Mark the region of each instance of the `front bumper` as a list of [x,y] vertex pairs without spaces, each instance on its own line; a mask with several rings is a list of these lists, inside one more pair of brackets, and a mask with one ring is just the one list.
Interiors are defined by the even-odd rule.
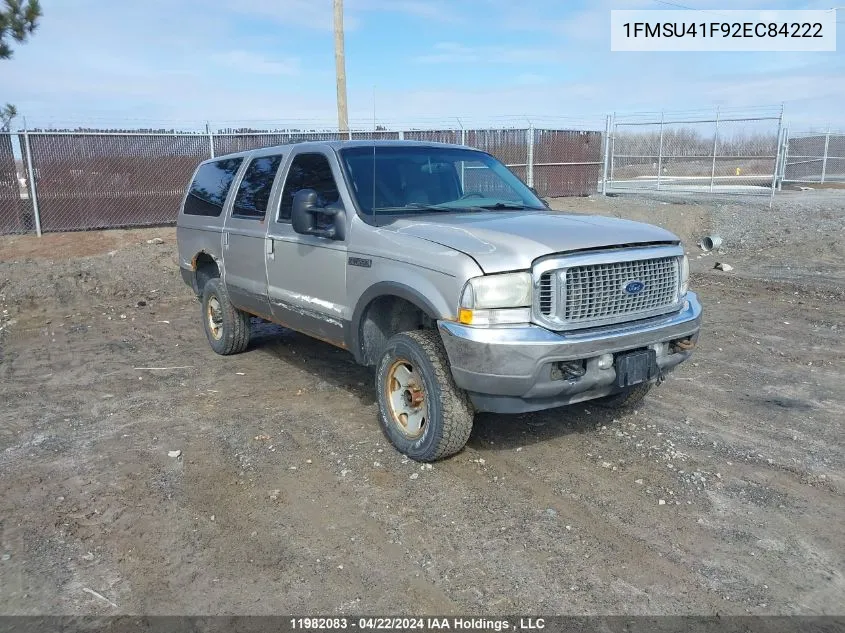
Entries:
[[[674,314],[616,326],[560,334],[535,325],[488,328],[471,327],[449,321],[442,321],[438,323],[456,384],[468,392],[477,410],[513,413],[544,409],[607,395],[615,390],[616,373],[614,368],[602,369],[598,368],[598,356],[651,346],[656,352],[658,365],[664,373],[690,357],[691,351],[673,351],[670,342],[689,338],[696,342],[700,330],[702,308],[695,293],[689,291],[682,310]],[[578,378],[555,378],[553,368],[559,361],[584,360],[586,372]]]

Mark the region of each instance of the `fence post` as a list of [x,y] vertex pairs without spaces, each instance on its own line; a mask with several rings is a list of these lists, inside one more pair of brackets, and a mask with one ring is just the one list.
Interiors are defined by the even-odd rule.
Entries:
[[[778,179],[778,174],[780,166],[778,163],[778,157],[782,153],[778,151],[776,156],[771,187],[770,203],[768,207],[772,208],[776,188]],[[784,119],[784,106],[782,104],[777,133],[777,138],[778,148],[783,143],[784,137],[784,127],[783,123]]]
[[613,187],[614,177],[614,172],[615,140],[615,134],[617,126],[615,111],[612,115],[610,141],[610,155],[609,178],[610,186]]
[[[461,186],[462,192],[465,188],[465,165],[466,161],[461,161]],[[460,142],[461,146],[466,146],[466,131],[461,125],[460,136]]]
[[29,134],[25,127],[23,132],[24,142],[29,180],[30,199],[31,199],[37,237],[42,237],[42,231],[37,196],[36,178],[33,166],[32,156],[29,139]]
[[610,147],[610,141],[611,119],[610,115],[606,115],[606,121],[604,143],[604,153],[603,158],[601,190],[602,195],[607,195],[608,164]]
[[526,180],[529,187],[534,187],[534,156],[535,130],[533,124],[529,122],[529,127],[527,131],[527,155]]
[[[710,189],[709,190],[711,194],[713,191],[715,174],[716,160],[716,156],[718,140],[719,122],[719,116],[720,114],[719,109],[717,106],[715,121],[714,136],[713,153],[711,171]],[[780,135],[777,137],[780,138]]]
[[661,116],[659,136],[659,144],[658,165],[657,188],[658,192],[660,190],[662,169],[662,155],[664,132],[664,111],[661,111]]
[[783,139],[781,146],[780,159],[780,168],[778,174],[777,189],[778,191],[782,190],[782,184],[785,179],[789,147],[789,125],[784,126]]
[[213,135],[211,132],[210,127],[208,122],[206,122],[206,132],[209,142],[210,158],[215,158],[215,154],[214,141]]
[[826,171],[826,167],[828,156],[829,149],[830,131],[830,127],[829,125],[827,132],[825,140],[824,152],[822,165],[821,178],[822,185],[825,181]]

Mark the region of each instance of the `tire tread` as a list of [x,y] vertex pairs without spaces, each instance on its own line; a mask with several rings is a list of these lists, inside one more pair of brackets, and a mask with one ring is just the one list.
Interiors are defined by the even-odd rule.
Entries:
[[[202,308],[203,312],[203,324],[212,347],[216,353],[223,355],[231,355],[243,352],[247,349],[250,340],[251,330],[251,315],[237,308],[231,302],[220,278],[213,278],[206,282],[203,292]],[[212,294],[216,295],[223,311],[223,336],[218,345],[213,341],[205,323],[205,311],[208,298]]]
[[436,461],[458,453],[466,444],[472,432],[474,412],[468,395],[454,383],[447,355],[438,331],[433,330],[419,330],[404,332],[399,336],[406,336],[422,349],[434,368],[435,379],[440,390],[443,421],[442,434],[431,455],[420,461]]

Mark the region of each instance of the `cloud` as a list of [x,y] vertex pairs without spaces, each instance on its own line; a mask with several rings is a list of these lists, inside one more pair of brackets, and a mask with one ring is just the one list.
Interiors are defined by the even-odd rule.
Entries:
[[[228,10],[241,15],[262,17],[273,21],[282,27],[297,26],[318,30],[328,31],[333,29],[333,6],[331,0],[226,0]],[[445,23],[454,23],[462,20],[456,8],[456,4],[433,0],[346,0],[344,7],[344,30],[355,31],[361,28],[368,17],[378,12],[390,12]]]
[[353,11],[388,11],[445,23],[453,23],[462,22],[464,18],[458,8],[459,2],[445,2],[434,0],[349,0],[347,6]]
[[413,61],[426,64],[481,63],[524,64],[543,62],[548,62],[550,58],[560,57],[562,52],[552,49],[546,49],[502,46],[470,46],[453,42],[441,42],[436,44],[431,52],[414,57]]
[[[331,0],[226,0],[225,12],[240,15],[268,19],[282,27],[288,27],[293,26],[326,31],[333,30],[333,9]],[[346,11],[344,17],[344,29],[353,30],[359,27],[359,20]]]
[[244,73],[263,75],[276,75],[295,76],[301,73],[301,63],[299,58],[293,57],[281,60],[275,60],[258,53],[242,50],[233,50],[224,53],[214,54],[211,59],[221,66]]

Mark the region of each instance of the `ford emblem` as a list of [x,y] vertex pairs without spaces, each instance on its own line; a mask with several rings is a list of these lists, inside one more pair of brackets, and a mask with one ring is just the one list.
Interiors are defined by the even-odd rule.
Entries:
[[645,289],[645,284],[640,281],[635,280],[627,282],[624,286],[625,293],[631,295],[635,295],[641,292]]

